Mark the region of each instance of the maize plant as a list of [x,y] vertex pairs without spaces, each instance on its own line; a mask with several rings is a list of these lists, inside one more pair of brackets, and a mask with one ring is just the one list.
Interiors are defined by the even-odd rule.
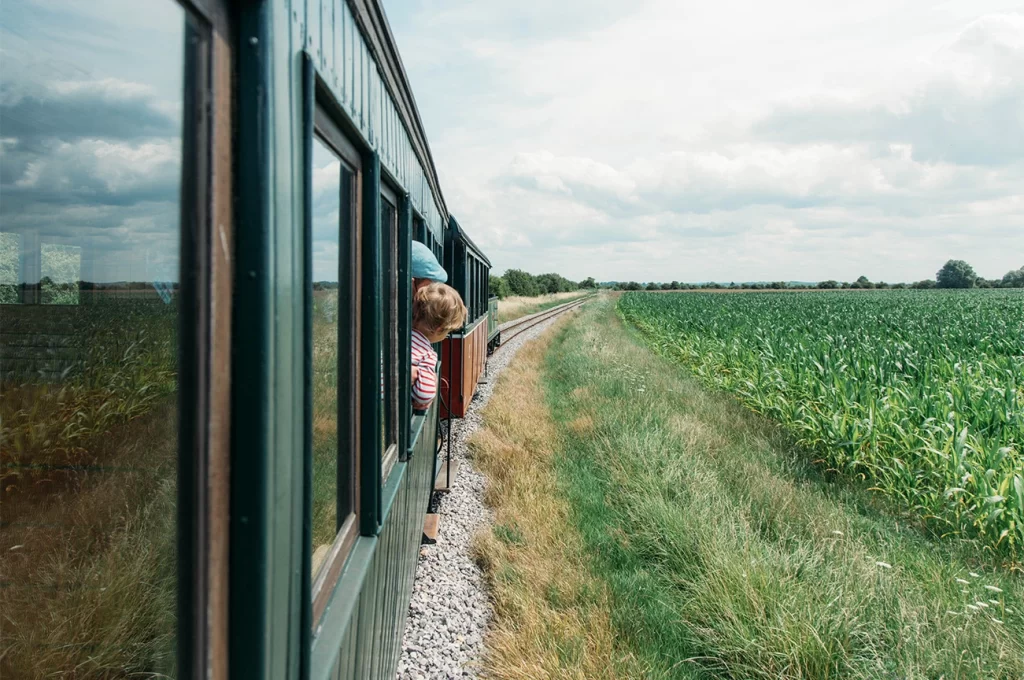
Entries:
[[991,549],[1017,559],[1024,551],[1024,294],[1018,291],[906,291],[659,295],[629,292],[618,301],[621,316],[637,327],[654,348],[688,366],[705,385],[736,394],[746,405],[783,425],[830,468],[864,478],[939,533],[978,537]]

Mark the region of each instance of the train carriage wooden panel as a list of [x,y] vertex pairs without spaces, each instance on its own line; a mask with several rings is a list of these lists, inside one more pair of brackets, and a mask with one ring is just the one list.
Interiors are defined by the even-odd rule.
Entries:
[[441,418],[451,417],[462,418],[466,416],[470,404],[476,392],[477,386],[486,369],[488,320],[484,316],[464,332],[453,334],[442,343],[442,383],[440,388],[441,400]]

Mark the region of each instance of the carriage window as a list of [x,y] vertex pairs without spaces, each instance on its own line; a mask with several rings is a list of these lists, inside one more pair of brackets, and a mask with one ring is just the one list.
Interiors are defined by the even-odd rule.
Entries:
[[339,283],[341,162],[318,138],[314,138],[313,145],[312,320],[312,445],[312,542],[314,574],[326,556],[339,528],[337,520],[338,404]]
[[481,314],[482,288],[481,265],[479,261],[474,260],[475,284],[474,297],[475,309],[474,318],[478,318]]
[[79,304],[79,283],[81,279],[81,246],[43,244],[40,252],[41,268],[40,290],[42,304]]
[[383,187],[380,218],[383,284],[382,291],[384,301],[382,337],[382,374],[383,391],[381,403],[381,444],[383,477],[385,478],[397,459],[398,427],[398,403],[399,387],[397,382],[398,366],[397,348],[398,344],[398,316],[397,245],[398,241],[397,224],[397,202],[393,193]]
[[129,11],[113,11],[99,3],[41,3],[7,0],[0,5],[0,41],[3,45],[0,106],[0,417],[3,429],[0,457],[0,561],[3,634],[0,673],[5,678],[68,677],[167,677],[175,675],[176,615],[176,509],[178,434],[179,267],[182,179],[185,48],[193,31],[182,8],[168,0],[141,0]]
[[429,247],[430,243],[427,239],[425,225],[422,219],[417,216],[415,216],[413,220],[413,238],[418,241]]
[[0,305],[20,303],[19,271],[20,267],[21,239],[19,234],[0,232]]
[[306,348],[311,351],[311,375],[307,376],[312,397],[312,446],[311,531],[313,620],[316,625],[357,534],[358,482],[358,373],[359,283],[356,277],[359,248],[359,223],[358,204],[360,173],[359,154],[319,109],[316,114],[316,135],[312,140],[311,233],[311,291],[312,335]]
[[475,260],[469,254],[467,248],[466,266],[467,276],[467,299],[465,302],[468,310],[467,319],[467,323],[471,322],[475,317],[476,293],[476,283]]
[[471,256],[468,260],[470,279],[470,299],[467,303],[469,311],[468,316],[469,321],[475,319],[477,310],[477,300],[478,296],[477,285],[477,277],[476,262]]

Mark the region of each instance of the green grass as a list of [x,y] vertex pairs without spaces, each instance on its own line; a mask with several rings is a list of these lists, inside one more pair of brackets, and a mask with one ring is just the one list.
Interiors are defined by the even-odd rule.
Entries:
[[[541,368],[551,335],[550,330],[542,339],[526,344],[499,377],[493,396],[482,412],[484,424],[470,439],[474,466],[488,477],[484,500],[492,511],[493,524],[475,537],[474,554],[488,583],[494,616],[488,627],[482,675],[492,680],[615,680],[643,676],[643,667],[617,640],[610,625],[608,589],[586,568],[589,560],[581,535],[569,520],[569,505],[558,487],[554,461],[558,439],[555,424],[546,405],[541,384]],[[560,318],[559,324],[572,322],[569,314]]]
[[614,631],[655,678],[1024,678],[1024,586],[1020,576],[999,569],[977,542],[959,538],[934,541],[857,484],[825,479],[806,451],[781,429],[722,394],[709,393],[681,367],[653,353],[617,319],[611,301],[589,304],[578,321],[561,332],[547,353],[543,376],[547,397],[559,433],[558,478],[595,575],[608,585]]
[[722,295],[668,295],[628,294],[620,299],[619,309],[657,351],[689,367],[705,385],[735,393],[747,406],[783,425],[802,445],[815,450],[824,464],[842,473],[864,478],[938,534],[979,535],[987,546],[1012,561],[1024,552],[1024,294],[1018,291],[881,291],[877,292]]

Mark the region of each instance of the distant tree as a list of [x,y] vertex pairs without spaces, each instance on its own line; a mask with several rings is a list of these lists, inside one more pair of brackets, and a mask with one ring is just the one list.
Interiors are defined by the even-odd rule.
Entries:
[[966,262],[962,260],[949,260],[936,274],[937,288],[970,288],[974,287],[978,279],[978,277],[973,268]]
[[508,269],[503,276],[508,286],[510,295],[525,296],[535,296],[540,294],[540,290],[533,276],[527,272],[516,269]]
[[825,280],[827,281],[822,281],[817,284],[817,289],[836,289],[840,286],[838,282],[834,280]]
[[579,288],[584,289],[594,289],[598,288],[598,285],[593,277],[588,277],[579,283]]
[[507,298],[510,292],[509,287],[503,276],[490,275],[489,280],[490,294],[496,296],[501,299]]
[[1007,272],[1003,277],[1001,281],[1001,286],[1005,288],[1024,288],[1024,265],[1020,269]]
[[677,281],[673,281],[669,284],[670,286],[670,290],[679,290],[680,288],[680,283]]
[[534,279],[541,294],[552,294],[562,292],[560,278],[557,274],[539,274]]
[[667,282],[660,284],[660,289],[666,291],[672,290],[671,285],[671,283]]
[[914,289],[933,289],[937,287],[936,281],[929,279],[925,280],[922,280],[912,284],[910,287]]
[[646,290],[651,291],[661,290],[660,284],[653,282],[649,282],[645,287]]
[[642,286],[637,282],[631,281],[626,283],[623,290],[632,291],[637,291],[642,290]]
[[907,284],[903,283],[894,283],[896,284],[892,284],[891,288],[894,289],[905,289],[908,287]]
[[883,281],[873,284],[876,289],[887,289],[890,287],[888,283],[887,283]]
[[874,286],[867,277],[862,275],[854,282],[850,284],[850,288],[855,289],[867,289],[874,288]]
[[841,289],[850,289],[852,286],[852,284],[848,282],[842,282],[840,286]]
[[784,289],[787,287],[785,282],[779,281],[775,281],[770,284],[770,288],[774,290]]

